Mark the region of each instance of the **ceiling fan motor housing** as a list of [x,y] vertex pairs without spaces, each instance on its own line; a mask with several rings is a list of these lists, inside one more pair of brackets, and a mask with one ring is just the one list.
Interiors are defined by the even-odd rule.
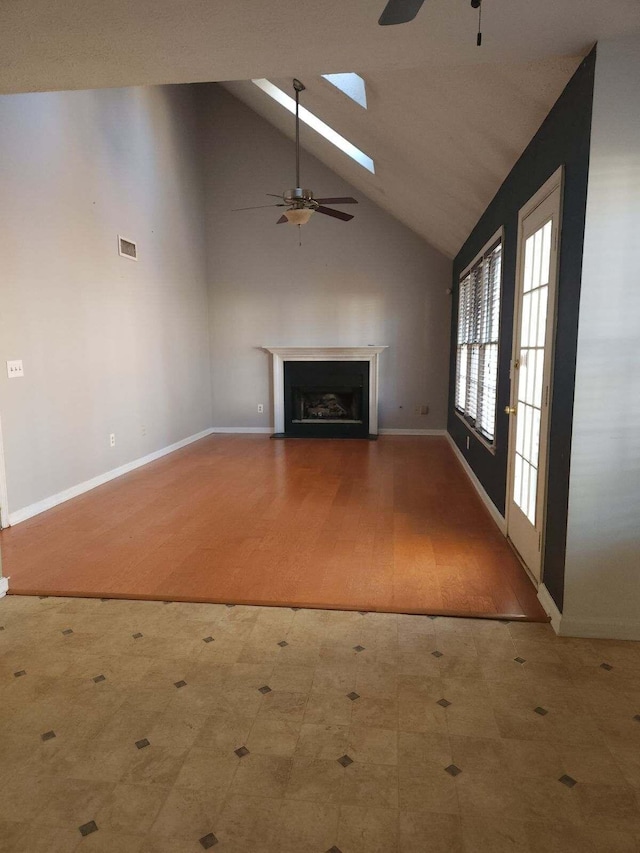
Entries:
[[301,206],[305,206],[309,204],[316,206],[312,191],[308,189],[303,189],[299,187],[285,191],[283,196],[284,200],[287,204],[293,204]]

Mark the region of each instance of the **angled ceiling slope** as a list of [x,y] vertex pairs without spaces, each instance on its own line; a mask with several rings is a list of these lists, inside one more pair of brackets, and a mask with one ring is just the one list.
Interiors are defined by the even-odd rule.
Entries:
[[[454,256],[549,111],[581,59],[560,58],[523,64],[444,65],[407,69],[360,72],[367,86],[367,110],[363,109],[320,76],[304,77],[303,105],[374,159],[375,175],[366,170],[310,128],[301,126],[302,147],[446,255]],[[295,123],[290,113],[248,80],[224,83],[229,91],[293,140]],[[271,78],[271,82],[287,93],[293,92],[291,78]]]

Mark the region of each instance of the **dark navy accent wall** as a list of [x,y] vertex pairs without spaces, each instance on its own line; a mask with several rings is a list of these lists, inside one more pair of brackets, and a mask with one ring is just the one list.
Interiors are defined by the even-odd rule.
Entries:
[[[510,388],[509,371],[512,342],[518,223],[518,212],[560,165],[564,166],[564,193],[559,268],[557,322],[552,391],[549,456],[548,502],[544,566],[544,582],[560,611],[563,603],[565,545],[578,319],[586,205],[595,63],[595,47],[579,67],[536,134],[514,167],[454,260],[453,271],[453,296],[448,431],[501,514],[505,512],[508,438],[508,416],[503,411],[509,402]],[[490,453],[454,412],[458,287],[459,275],[500,227],[504,228],[503,267],[495,453]],[[470,448],[465,447],[468,435]]]

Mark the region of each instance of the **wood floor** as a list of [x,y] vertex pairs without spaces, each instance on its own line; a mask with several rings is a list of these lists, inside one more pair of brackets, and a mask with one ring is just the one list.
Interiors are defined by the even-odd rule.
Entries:
[[444,438],[382,436],[378,441],[271,440],[266,436],[215,436],[208,438],[1,533],[4,566],[13,593],[112,597],[239,603],[494,617],[547,621],[531,583],[479,499]]

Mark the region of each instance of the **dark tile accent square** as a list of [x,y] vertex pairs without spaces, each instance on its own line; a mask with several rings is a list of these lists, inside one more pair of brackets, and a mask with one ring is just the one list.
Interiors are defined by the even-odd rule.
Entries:
[[187,685],[187,682],[183,680],[181,680],[179,681],[174,683],[174,686],[179,689]]
[[439,658],[443,656],[443,655],[444,654],[437,650],[436,650],[431,653],[434,657]]
[[205,836],[199,839],[200,845],[205,849],[209,849],[218,843],[218,839],[216,837],[213,833],[210,833]]
[[131,636],[135,639],[138,639],[143,637],[143,634],[139,632],[136,633]]
[[542,707],[539,706],[534,709],[535,713],[541,716],[544,716],[548,714],[548,710]]
[[138,749],[142,749],[149,746],[150,745],[150,741],[145,738],[135,742],[135,744]]
[[105,676],[101,674],[93,678],[93,680],[95,683],[99,683],[105,681],[106,679],[106,677]]
[[203,638],[203,642],[208,643],[210,643],[214,641],[214,638],[210,636]]
[[346,754],[336,760],[345,768],[349,766],[349,765],[353,763],[353,760]]
[[635,714],[633,718],[635,721],[640,722],[640,714]]
[[566,775],[561,776],[558,781],[570,788],[574,787],[577,783],[577,781],[571,777],[565,774]]
[[347,694],[347,698],[348,698],[352,701],[356,701],[361,696],[354,691],[350,692],[352,693]]
[[269,686],[265,685],[264,685],[258,689],[261,694],[267,694],[271,692],[272,692],[272,690]]
[[527,660],[520,657],[516,657],[515,659],[514,657],[514,661],[520,664],[523,664]]
[[67,635],[74,634],[73,629],[67,628],[69,629],[66,629],[62,630],[62,634],[66,636]]
[[4,626],[0,626],[0,631],[4,631],[5,629],[5,627]]
[[26,675],[26,670],[19,670],[21,671],[14,672],[14,677],[20,677]]
[[87,836],[98,830],[98,827],[94,820],[87,823],[79,827],[79,830],[82,836]]
[[613,666],[607,663],[605,663],[603,662],[599,667],[607,671],[611,671],[613,668]]
[[53,730],[49,730],[51,731],[46,732],[41,735],[41,739],[43,742],[46,741],[56,738],[56,734]]
[[338,847],[334,846],[328,850],[327,853],[342,853],[342,852]]
[[283,640],[279,642],[278,641],[278,645],[283,648],[289,645],[287,641]]
[[452,764],[445,768],[445,772],[446,772],[453,777],[457,776],[458,775],[463,771],[455,765],[453,764]]
[[359,653],[365,650],[365,647],[364,647],[360,645],[355,645],[357,646],[353,647],[355,651]]
[[439,700],[438,699],[437,704],[444,708],[446,708],[453,704],[444,698],[443,698]]
[[245,747],[247,746],[242,746],[235,750],[234,749],[235,754],[240,758],[241,758],[249,754],[250,751]]

